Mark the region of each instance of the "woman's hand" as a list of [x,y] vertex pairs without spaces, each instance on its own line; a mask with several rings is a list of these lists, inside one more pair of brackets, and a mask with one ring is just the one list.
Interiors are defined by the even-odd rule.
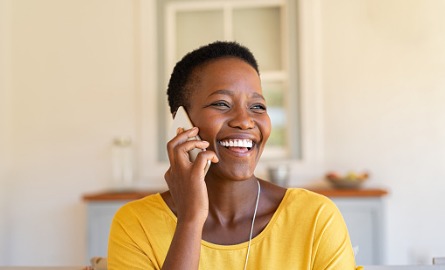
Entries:
[[178,223],[183,222],[198,222],[203,225],[208,215],[209,207],[207,188],[204,181],[205,177],[204,168],[209,160],[214,163],[218,162],[216,155],[213,151],[203,151],[199,153],[195,161],[191,162],[189,158],[189,151],[195,148],[205,149],[209,146],[209,142],[196,140],[187,140],[198,134],[199,129],[195,127],[189,130],[178,129],[177,136],[167,143],[167,150],[170,163],[170,167],[165,174],[165,178],[175,205],[177,213]]

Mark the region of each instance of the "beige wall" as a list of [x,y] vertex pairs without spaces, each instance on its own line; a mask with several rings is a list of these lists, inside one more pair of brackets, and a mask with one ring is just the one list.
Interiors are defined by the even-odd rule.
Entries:
[[8,236],[6,234],[7,229],[5,219],[6,207],[7,203],[6,198],[7,191],[3,184],[3,179],[9,178],[10,165],[11,167],[10,160],[11,151],[10,147],[11,143],[10,129],[11,123],[11,101],[10,68],[10,55],[7,53],[10,51],[10,47],[6,37],[9,37],[11,33],[10,24],[10,14],[7,12],[10,8],[8,1],[0,1],[0,262],[5,261],[8,255],[8,250],[5,244]]
[[[83,0],[0,0],[3,15],[1,19],[0,116],[0,264],[64,265],[85,263],[85,206],[81,201],[81,194],[107,188],[110,184],[110,142],[114,136],[132,136],[143,149],[144,171],[153,173],[150,183],[162,184],[161,173],[149,148],[156,142],[156,80],[153,13],[153,1]],[[440,206],[444,205],[445,123],[445,75],[445,44],[443,32],[445,25],[445,3],[439,0],[320,0],[320,36],[322,100],[324,159],[326,167],[335,169],[368,168],[373,173],[372,184],[386,186],[392,191],[387,200],[388,262],[402,264],[444,254],[443,231],[445,220],[440,214]]]
[[445,203],[445,59],[445,0],[341,0],[329,1],[322,1],[323,33],[323,74],[325,149],[326,166],[332,168],[369,168],[373,174],[373,183],[389,187],[391,191],[388,201],[387,223],[388,227],[388,261],[394,263],[419,262],[431,262],[431,256],[443,256],[445,252],[444,233],[445,217],[440,214]]
[[[81,195],[86,192],[97,191],[108,187],[111,176],[110,144],[115,136],[136,137],[137,111],[140,105],[138,92],[139,52],[136,46],[136,37],[139,33],[137,1],[66,1],[50,0],[32,1],[7,1],[10,6],[10,37],[2,36],[4,43],[10,46],[2,51],[11,58],[10,67],[2,69],[7,74],[10,85],[6,85],[1,93],[9,98],[3,101],[2,112],[8,110],[8,116],[1,119],[2,130],[11,135],[6,146],[12,149],[5,158],[10,159],[10,167],[2,169],[1,182],[2,198],[7,204],[1,218],[1,247],[9,253],[0,264],[79,264],[85,262],[85,206],[81,200]],[[6,169],[10,172],[5,176]]]

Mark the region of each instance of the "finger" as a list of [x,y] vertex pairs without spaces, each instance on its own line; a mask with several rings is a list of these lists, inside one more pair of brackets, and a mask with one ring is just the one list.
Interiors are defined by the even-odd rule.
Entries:
[[184,141],[186,141],[198,135],[199,131],[200,130],[196,127],[194,127],[188,130],[184,130],[183,128],[179,128],[178,127],[176,136],[169,140],[177,143],[180,143]]
[[212,151],[204,151],[200,153],[199,153],[193,165],[193,169],[192,169],[194,173],[198,173],[200,177],[204,177],[204,170],[208,163],[209,162],[215,163],[219,162],[219,160],[215,153]]
[[197,127],[193,127],[193,128],[186,130],[182,128],[178,128],[177,131],[177,135],[176,137],[180,139],[184,139],[186,140],[193,137],[197,136],[199,132],[199,128]]
[[187,141],[175,147],[172,152],[172,156],[169,156],[169,159],[174,160],[178,163],[184,166],[192,163],[190,160],[190,151],[196,149],[196,148],[204,150],[209,146],[209,143],[206,141],[190,140],[192,141]]
[[213,163],[218,163],[219,161],[218,157],[217,156],[214,151],[208,150],[209,151],[204,151],[198,154],[197,159],[198,160],[203,159],[206,164],[207,161],[211,161]]
[[185,142],[191,138],[196,137],[199,131],[200,130],[196,127],[193,128],[188,130],[184,130],[183,128],[178,128],[177,131],[177,135],[173,138],[167,143],[167,152],[170,154],[172,150],[173,149],[178,145]]
[[180,127],[178,127],[176,131],[176,135],[180,134],[180,133],[184,132],[184,129]]

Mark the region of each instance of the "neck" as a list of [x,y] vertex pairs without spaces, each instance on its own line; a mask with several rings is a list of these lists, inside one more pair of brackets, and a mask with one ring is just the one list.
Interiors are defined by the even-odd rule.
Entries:
[[257,178],[253,177],[243,181],[206,181],[209,198],[209,217],[220,223],[235,222],[238,220],[247,219],[251,218],[256,201],[258,192]]

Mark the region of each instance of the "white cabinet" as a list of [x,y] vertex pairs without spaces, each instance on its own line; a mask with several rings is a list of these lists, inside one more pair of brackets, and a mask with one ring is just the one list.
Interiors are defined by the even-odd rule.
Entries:
[[116,200],[118,201],[91,201],[87,203],[87,261],[92,257],[96,256],[107,257],[108,236],[109,236],[111,222],[115,213],[121,206],[128,201]]
[[359,252],[356,255],[356,261],[358,265],[363,265],[384,264],[384,246],[384,200],[380,197],[364,198],[352,197],[350,198],[333,198],[333,200],[342,213],[348,228],[353,247]]

